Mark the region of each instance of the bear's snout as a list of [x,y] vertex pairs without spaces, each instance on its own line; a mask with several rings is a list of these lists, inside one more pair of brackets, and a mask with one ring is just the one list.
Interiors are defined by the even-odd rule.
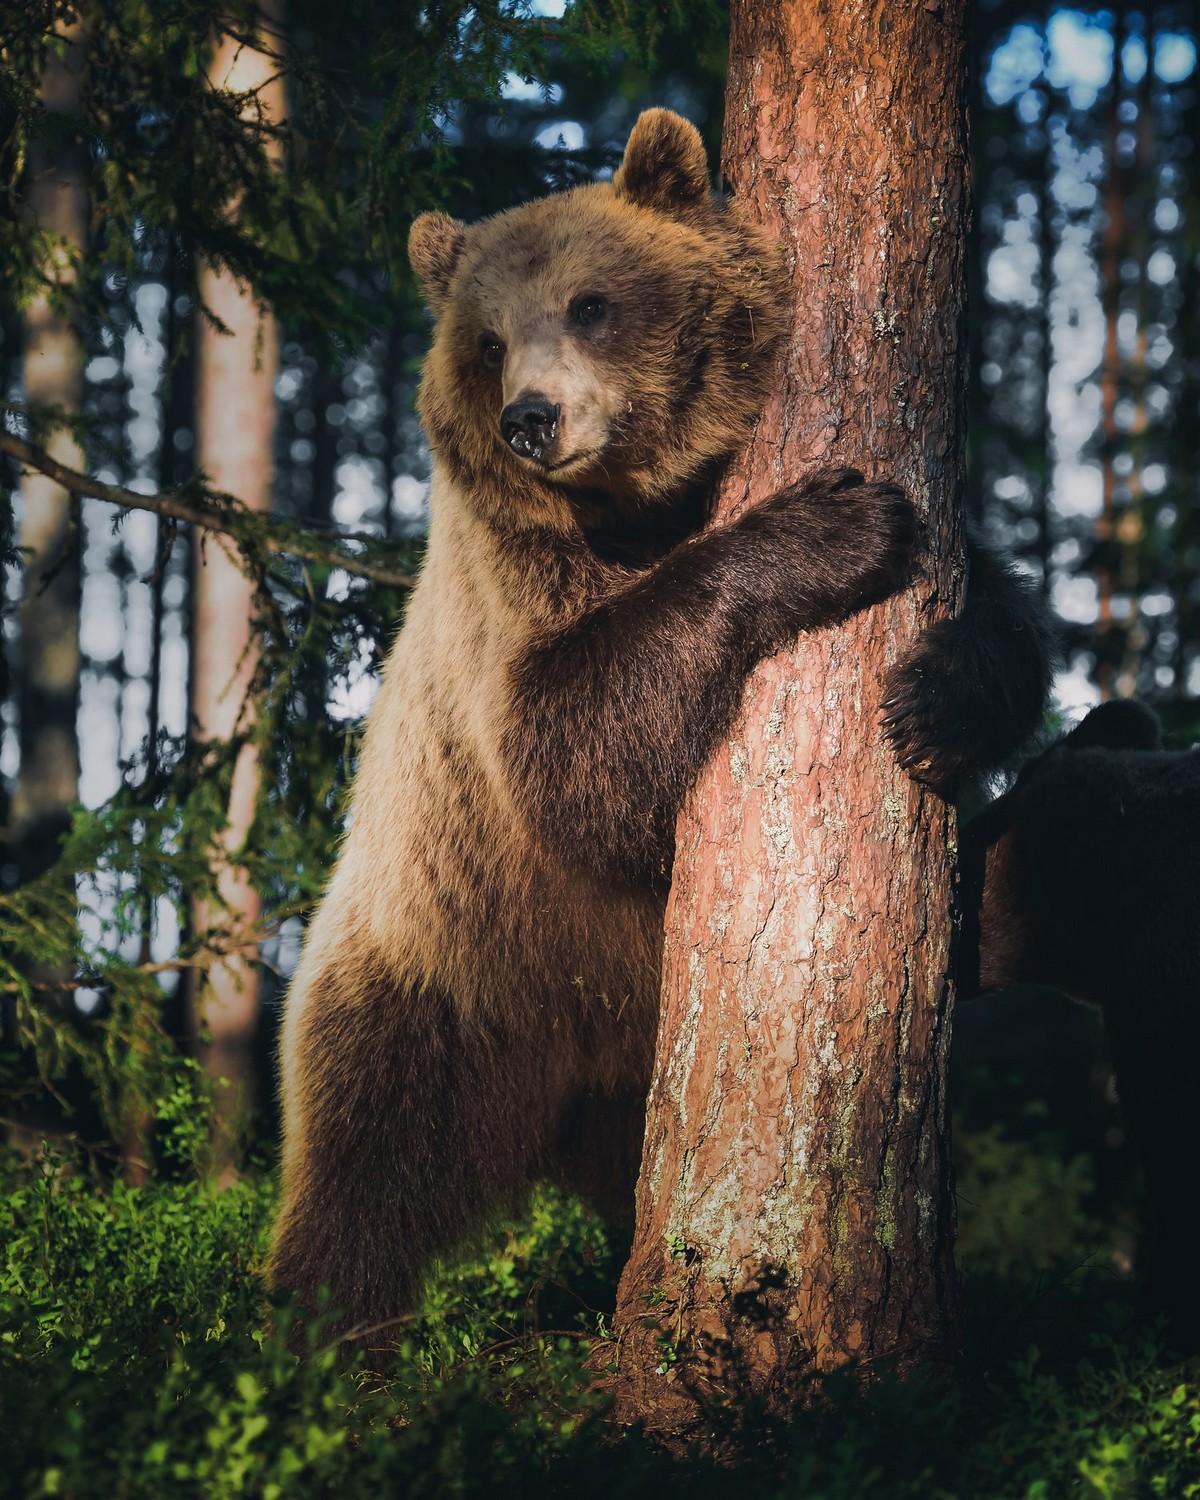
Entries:
[[539,393],[510,402],[501,413],[500,424],[503,437],[510,447],[518,456],[543,463],[557,436],[560,406],[550,402]]

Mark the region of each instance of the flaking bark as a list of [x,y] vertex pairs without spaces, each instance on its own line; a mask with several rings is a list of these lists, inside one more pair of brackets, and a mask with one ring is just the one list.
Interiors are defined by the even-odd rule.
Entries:
[[928,558],[913,590],[762,664],[751,679],[740,720],[693,792],[680,820],[667,929],[662,1011],[638,1196],[636,1242],[618,1294],[617,1414],[671,1435],[711,1424],[712,1404],[757,1395],[779,1411],[792,1402],[807,1371],[885,1361],[904,1367],[944,1356],[956,1339],[945,1088],[949,1030],[953,811],[900,774],[877,729],[883,676],[921,627],[956,606],[961,564],[964,408],[963,273],[966,202],[962,1],[856,0],[838,6],[795,0],[770,7],[734,0],[723,168],[740,202],[794,252],[795,326],[778,393],[722,492],[719,513],[727,518],[818,464],[848,463],[901,482],[915,499],[928,531]]

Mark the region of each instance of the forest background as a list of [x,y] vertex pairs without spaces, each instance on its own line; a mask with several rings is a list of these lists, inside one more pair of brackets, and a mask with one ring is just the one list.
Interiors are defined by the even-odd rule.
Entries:
[[[7,571],[0,712],[0,984],[4,988],[0,1104],[9,1158],[2,1333],[17,1372],[39,1363],[46,1392],[107,1411],[149,1356],[178,1373],[181,1347],[250,1329],[276,1126],[271,1060],[281,996],[334,850],[360,728],[421,547],[429,462],[412,407],[428,327],[403,258],[407,223],[427,206],[473,218],[612,170],[634,117],[654,103],[680,110],[719,147],[727,18],[718,0],[612,4],[354,4],[339,11],[290,0],[253,48],[254,9],[193,0],[114,5],[32,4],[6,16],[0,41],[0,172],[6,197],[0,320]],[[1061,621],[1065,649],[1055,711],[1073,717],[1101,697],[1138,695],[1155,704],[1179,745],[1200,732],[1200,163],[1195,10],[1180,2],[1100,10],[977,4],[971,17],[970,510],[980,529],[1027,564]],[[977,1303],[991,1360],[1023,1352],[1060,1293],[1091,1298],[1075,1332],[1126,1312],[1139,1205],[1098,1025],[1056,997],[1030,992],[964,1007],[955,1021],[961,1264],[1003,1299]],[[511,1393],[513,1352],[557,1371],[620,1264],[601,1225],[550,1194],[474,1263],[435,1288],[411,1370],[420,1401],[498,1360]],[[200,1425],[250,1419],[290,1380],[290,1423],[316,1422],[336,1455],[380,1418],[329,1421],[337,1377],[280,1375],[221,1365]],[[90,1424],[47,1445],[28,1423],[30,1476],[98,1462]],[[270,463],[229,470],[235,432],[265,407]],[[168,1465],[149,1415],[119,1461]],[[211,619],[248,623],[216,661],[198,649]],[[214,485],[255,509],[218,501],[203,529],[187,519]],[[275,1443],[272,1463],[332,1464],[314,1438],[299,1459]],[[217,72],[223,46],[231,69],[251,51],[267,63],[257,76]],[[540,1419],[516,1444],[523,1458],[551,1443]],[[1166,1393],[1191,1421],[1197,1387],[1169,1382]],[[158,1400],[205,1387],[193,1363]],[[65,183],[57,205],[38,213],[38,183]],[[116,505],[89,498],[100,483],[129,492]],[[220,586],[205,598],[196,554]],[[58,463],[65,486],[30,477]],[[546,1288],[571,1283],[566,1313]],[[1141,1463],[1139,1443],[1105,1464]]]

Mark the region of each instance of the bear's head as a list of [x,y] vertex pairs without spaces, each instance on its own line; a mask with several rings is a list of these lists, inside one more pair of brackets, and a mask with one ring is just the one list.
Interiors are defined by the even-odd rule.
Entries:
[[564,499],[581,512],[672,499],[702,479],[742,442],[769,393],[787,325],[787,277],[781,249],[710,190],[704,147],[693,125],[666,110],[650,110],[639,117],[613,180],[549,196],[470,227],[439,213],[424,213],[412,226],[408,251],[437,325],[422,385],[420,409],[433,451],[471,497],[497,520],[540,521],[564,512]]

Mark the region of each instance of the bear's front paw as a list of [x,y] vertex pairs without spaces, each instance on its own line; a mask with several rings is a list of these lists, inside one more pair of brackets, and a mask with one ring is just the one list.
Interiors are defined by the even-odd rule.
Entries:
[[943,621],[925,630],[909,655],[890,670],[885,682],[881,725],[901,767],[915,780],[949,797],[979,765],[986,732],[986,713],[979,714],[972,683],[963,681],[960,662],[953,656],[953,622]]
[[901,590],[911,581],[918,538],[916,512],[901,487],[889,481],[866,481],[858,470],[833,470],[822,477],[836,530],[836,540],[827,560],[830,565],[841,564],[846,569],[846,589],[855,591],[859,604],[873,603]]
[[732,538],[750,539],[759,561],[756,577],[761,599],[776,610],[760,617],[757,628],[774,650],[796,632],[829,625],[906,587],[912,574],[917,532],[916,512],[902,490],[890,481],[866,481],[856,469],[826,469],[779,492],[744,515],[732,530]]

